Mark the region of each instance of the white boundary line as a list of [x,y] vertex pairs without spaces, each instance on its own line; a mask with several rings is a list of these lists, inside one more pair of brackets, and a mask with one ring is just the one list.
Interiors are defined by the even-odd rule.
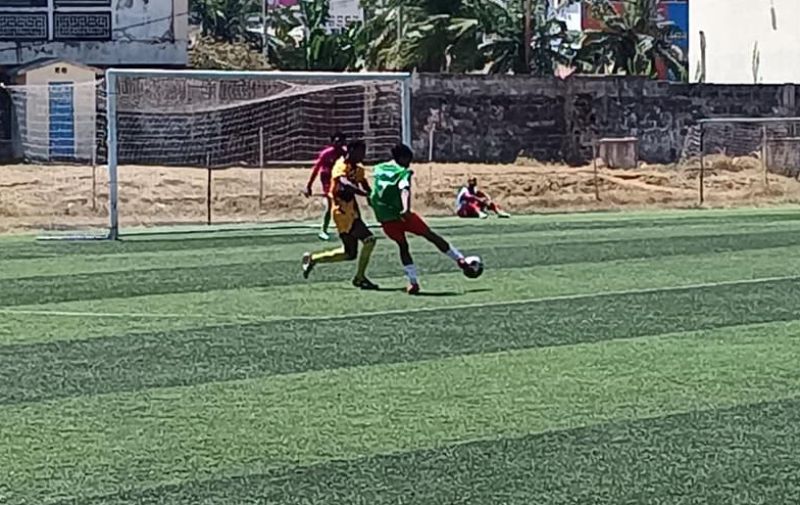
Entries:
[[99,312],[61,311],[35,310],[28,310],[24,309],[20,310],[4,308],[0,308],[0,314],[15,315],[21,315],[71,317],[117,318],[142,318],[165,319],[194,318],[200,319],[214,317],[206,314],[197,314],[145,313],[129,312],[131,313]]
[[183,318],[215,320],[227,322],[247,321],[270,322],[293,321],[320,321],[348,319],[354,317],[366,317],[413,314],[443,311],[452,311],[505,306],[511,307],[557,301],[568,301],[596,297],[608,297],[681,291],[726,286],[749,285],[790,280],[800,280],[800,275],[792,275],[738,280],[723,281],[652,288],[634,289],[587,293],[572,294],[514,300],[476,303],[430,307],[423,307],[343,314],[308,316],[281,316],[275,317],[246,314],[228,316],[207,314],[135,313],[61,311],[33,310],[0,308],[0,314],[42,316],[100,318],[122,318],[179,319]]

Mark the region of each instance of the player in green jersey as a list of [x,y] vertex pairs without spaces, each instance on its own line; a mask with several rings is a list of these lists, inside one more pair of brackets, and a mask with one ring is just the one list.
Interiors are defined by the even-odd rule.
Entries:
[[409,249],[406,232],[423,237],[433,244],[443,253],[455,261],[462,270],[469,267],[464,260],[464,255],[431,229],[422,218],[411,210],[411,182],[413,171],[409,168],[414,157],[411,149],[403,144],[398,144],[392,151],[393,160],[377,165],[373,168],[374,183],[370,197],[370,203],[374,211],[376,219],[380,222],[385,235],[398,244],[402,264],[409,284],[406,291],[410,294],[417,294],[420,290],[417,270]]

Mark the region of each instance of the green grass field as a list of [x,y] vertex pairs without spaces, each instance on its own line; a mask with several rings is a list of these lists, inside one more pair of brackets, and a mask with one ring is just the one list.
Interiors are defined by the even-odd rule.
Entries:
[[465,252],[483,256],[487,270],[479,281],[469,281],[427,243],[413,242],[426,296],[407,297],[393,243],[380,240],[369,273],[387,290],[364,294],[348,286],[354,265],[320,266],[307,283],[299,274],[299,255],[320,245],[311,231],[265,230],[254,233],[141,236],[117,243],[35,242],[29,238],[0,238],[0,504],[188,504],[726,504],[796,504],[800,491],[800,210],[776,209],[522,217],[507,221],[433,221],[437,228]]

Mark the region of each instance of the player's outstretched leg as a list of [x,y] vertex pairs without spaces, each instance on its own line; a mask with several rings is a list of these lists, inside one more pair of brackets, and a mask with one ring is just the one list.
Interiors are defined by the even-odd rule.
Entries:
[[342,240],[343,246],[339,248],[330,250],[313,253],[305,253],[303,257],[302,267],[303,271],[303,276],[307,279],[316,264],[325,263],[332,263],[355,260],[358,253],[358,240],[347,234],[340,234]]
[[464,255],[459,250],[452,246],[442,237],[429,228],[422,236],[427,240],[436,246],[439,251],[445,254],[450,258],[455,261],[459,268],[463,269],[468,268]]
[[309,277],[311,272],[316,265],[322,263],[332,263],[345,261],[355,259],[355,254],[349,255],[344,246],[340,248],[313,253],[308,252],[303,255],[302,265],[303,275],[306,279]]

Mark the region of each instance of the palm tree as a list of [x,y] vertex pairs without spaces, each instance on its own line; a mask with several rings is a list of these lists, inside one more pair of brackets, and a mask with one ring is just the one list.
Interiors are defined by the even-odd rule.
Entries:
[[604,24],[601,30],[586,30],[583,34],[578,59],[583,71],[599,73],[637,75],[656,77],[656,64],[659,60],[664,62],[668,69],[682,80],[686,78],[687,70],[679,51],[671,42],[671,37],[678,31],[674,24],[661,19],[658,10],[657,0],[628,0],[622,13],[617,13],[608,0],[593,0],[592,14]]

